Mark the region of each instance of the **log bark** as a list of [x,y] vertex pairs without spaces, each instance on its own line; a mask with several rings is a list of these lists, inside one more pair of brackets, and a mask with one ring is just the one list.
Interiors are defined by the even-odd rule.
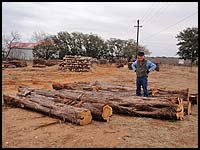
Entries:
[[[117,91],[117,95],[126,96],[135,96],[135,91],[132,87],[120,85],[109,84],[101,83],[97,81],[95,83],[83,82],[65,83],[66,84],[54,83],[52,85],[53,89],[59,90],[63,89],[74,90],[82,90],[89,91],[102,92],[102,91],[115,94],[116,94]],[[152,88],[148,90],[150,97],[168,97],[166,96],[173,97],[179,97],[186,101],[188,100],[189,93],[189,89],[181,90],[169,91],[171,90],[159,89]]]
[[54,84],[56,84],[60,85],[60,88],[58,89],[65,89],[76,90],[80,90],[97,91],[102,91],[119,92],[127,92],[127,91],[131,92],[135,92],[131,87],[119,85],[113,85],[109,84],[109,85],[101,83],[97,81],[95,83],[83,82],[66,83],[65,84],[57,83],[53,83],[52,86],[54,90]]
[[181,90],[173,90],[159,89],[152,89],[152,94],[153,92],[152,96],[156,96],[157,97],[162,96],[160,97],[165,96],[176,96],[181,98],[185,101],[188,101],[189,99],[189,88]]
[[108,122],[112,114],[112,107],[111,107],[108,105],[100,103],[90,103],[82,102],[79,104],[80,103],[76,104],[75,105],[75,106],[80,107],[86,108],[91,111],[92,115],[93,118],[97,120],[106,121]]
[[184,110],[183,101],[176,97],[158,97],[160,98],[154,97],[149,98],[143,97],[136,97],[138,96],[125,98],[117,95],[113,95],[113,97],[110,96],[113,94],[109,94],[109,92],[103,92],[105,91],[99,92],[88,91],[74,90],[67,90],[63,89],[65,90],[57,90],[59,91],[53,90],[49,91],[39,90],[34,90],[35,93],[38,94],[44,95],[50,97],[57,98],[68,99],[76,101],[83,101],[89,103],[100,103],[111,106],[113,109],[114,113],[126,114],[134,116],[140,116],[156,118],[169,119],[181,119],[181,121],[184,117]]
[[36,64],[31,67],[41,68],[45,68],[47,66],[45,65]]
[[91,111],[91,112],[93,119],[97,120],[106,121],[108,122],[112,114],[112,109],[109,105],[101,103],[88,103],[80,100],[79,98],[80,94],[76,97],[73,97],[73,95],[69,95],[68,97],[64,97],[63,95],[56,94],[51,91],[40,90],[23,87],[19,87],[18,90],[19,91],[18,96],[23,96],[21,97],[28,96],[33,98],[38,96],[36,95],[42,95],[46,97],[49,97],[48,100],[51,100],[58,103],[62,103],[68,105],[84,108],[85,108]]
[[91,113],[88,109],[75,107],[73,106],[65,105],[60,103],[56,103],[52,101],[48,100],[48,98],[44,96],[38,95],[39,96],[34,96],[34,98],[30,97],[19,97],[15,98],[8,95],[3,95],[3,97],[5,104],[15,106],[33,110],[39,112],[54,116],[58,117],[64,120],[69,121],[75,124],[80,125],[85,125],[90,123],[92,119]]
[[24,61],[14,60],[9,61],[8,63],[13,65],[17,67],[27,67],[27,63]]

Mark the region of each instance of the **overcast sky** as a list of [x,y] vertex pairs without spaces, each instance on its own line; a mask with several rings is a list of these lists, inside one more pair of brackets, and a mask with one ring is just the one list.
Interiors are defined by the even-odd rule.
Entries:
[[139,44],[145,46],[151,52],[151,56],[165,56],[178,57],[175,55],[179,48],[176,46],[177,40],[175,37],[179,32],[188,27],[198,27],[198,2],[123,2],[60,2],[18,2],[2,2],[2,34],[6,35],[13,31],[19,32],[21,36],[21,42],[29,42],[34,31],[42,31],[54,35],[61,31],[90,33],[95,33],[105,39],[113,38],[128,39],[136,39],[136,31],[137,19],[139,19],[142,26],[139,31]]

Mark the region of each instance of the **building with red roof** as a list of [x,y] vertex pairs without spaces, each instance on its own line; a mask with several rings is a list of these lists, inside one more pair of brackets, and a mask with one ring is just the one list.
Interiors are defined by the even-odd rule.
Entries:
[[[13,42],[9,47],[13,48],[12,49],[9,55],[10,58],[19,59],[32,60],[33,58],[33,48],[38,45],[43,43],[47,41],[39,41],[35,43],[27,43],[17,42]],[[53,44],[53,41],[50,41],[51,44]]]

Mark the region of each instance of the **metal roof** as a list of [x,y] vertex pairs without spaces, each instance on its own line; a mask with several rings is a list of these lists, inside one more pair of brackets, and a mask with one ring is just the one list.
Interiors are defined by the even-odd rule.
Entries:
[[35,45],[36,46],[44,43],[49,43],[47,44],[51,43],[49,44],[54,44],[53,40],[47,40],[49,41],[42,40],[40,41],[39,41],[35,43],[25,43],[17,42],[13,42],[11,45],[12,48],[25,49],[33,49]]
[[34,47],[35,45],[36,47],[37,43],[23,43],[17,42],[13,42],[11,45],[12,48],[27,49],[33,49]]

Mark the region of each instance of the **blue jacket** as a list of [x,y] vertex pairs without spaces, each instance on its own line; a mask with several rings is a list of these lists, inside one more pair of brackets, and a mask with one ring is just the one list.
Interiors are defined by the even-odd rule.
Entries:
[[[146,66],[148,67],[148,71],[151,72],[154,70],[155,70],[156,66],[156,65],[149,60],[147,60]],[[137,67],[136,68],[138,60],[137,60],[131,65],[133,70],[135,71]]]

